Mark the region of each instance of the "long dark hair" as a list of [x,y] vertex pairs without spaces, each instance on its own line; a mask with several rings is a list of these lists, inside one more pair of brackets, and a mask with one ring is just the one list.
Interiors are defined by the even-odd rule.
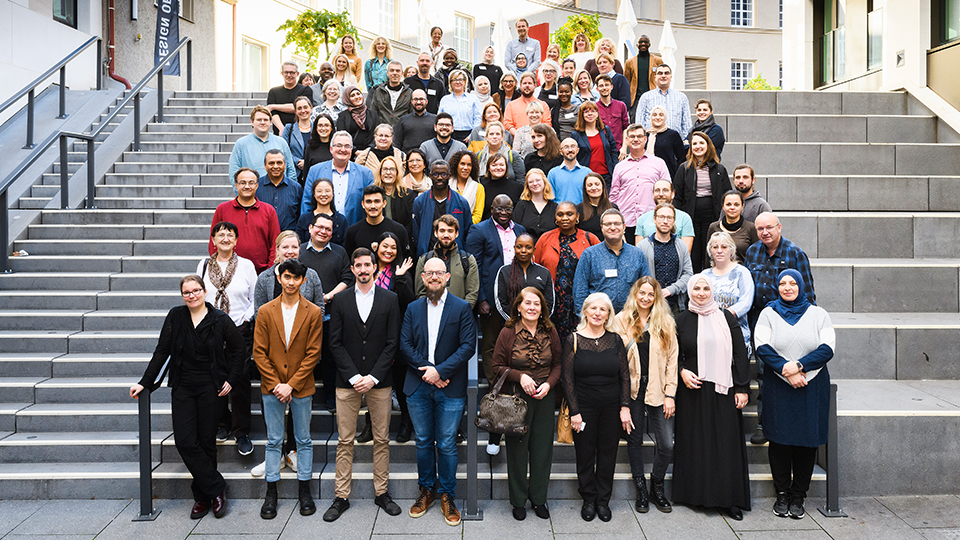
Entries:
[[[331,126],[331,131],[330,136],[332,140],[333,133],[336,133],[335,123],[332,118],[327,114],[319,114],[313,123],[310,139],[309,137],[308,147],[312,149],[319,149],[322,143],[317,134],[317,126],[320,119],[325,119],[329,121]],[[326,142],[328,146],[330,141]]]
[[458,175],[459,165],[464,156],[469,156],[471,160],[471,169],[469,177],[475,181],[478,181],[479,169],[479,161],[476,154],[468,150],[462,150],[455,153],[450,159],[448,163],[450,170],[450,174],[451,178],[458,179]]
[[[318,203],[315,196],[315,191],[318,184],[322,183],[326,183],[331,186],[331,190],[335,190],[331,180],[326,178],[318,178],[315,182],[311,188],[312,192],[310,196],[310,207],[311,211],[316,210]],[[337,211],[335,207],[335,194],[331,196],[330,207],[331,213],[336,213]]]
[[379,265],[380,261],[379,256],[377,252],[381,242],[387,239],[392,239],[397,247],[397,253],[393,262],[389,263],[389,267],[394,274],[395,274],[397,266],[406,258],[405,248],[396,234],[388,231],[383,233],[382,233],[376,242],[378,249],[373,251],[373,258],[375,263]]
[[600,181],[602,188],[602,193],[597,205],[596,211],[598,215],[602,215],[607,210],[614,207],[609,199],[609,195],[606,183],[602,176],[597,173],[590,172],[584,178],[583,186],[582,221],[586,221],[592,218],[594,211],[593,206],[591,205],[589,196],[586,190],[586,180],[590,178],[595,178]]
[[[511,264],[511,269],[507,287],[508,297],[511,298],[515,298],[519,294],[523,287],[524,281],[524,272],[518,260],[515,256]],[[528,237],[531,243],[534,243],[533,238],[530,234],[524,233],[517,236],[515,242],[519,242],[521,238]],[[532,259],[529,264],[533,264]]]
[[545,138],[545,143],[543,148],[544,152],[544,159],[553,160],[560,156],[560,143],[553,129],[547,125],[542,123],[540,124],[536,124],[530,129],[534,132],[544,136]]

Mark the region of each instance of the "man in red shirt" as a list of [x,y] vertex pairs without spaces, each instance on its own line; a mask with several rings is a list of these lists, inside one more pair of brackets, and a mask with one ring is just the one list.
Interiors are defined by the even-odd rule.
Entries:
[[[212,225],[225,220],[235,224],[239,230],[238,239],[235,251],[238,256],[248,259],[253,263],[258,274],[264,271],[273,264],[276,253],[276,237],[281,233],[275,208],[256,199],[256,193],[259,181],[259,174],[252,169],[243,167],[234,174],[235,188],[239,196],[217,206],[213,218]],[[217,253],[211,237],[208,248],[210,255]]]
[[605,126],[609,127],[613,134],[618,149],[623,148],[624,131],[629,124],[627,105],[621,101],[612,97],[613,85],[611,77],[606,74],[602,74],[597,77],[596,87],[600,97],[597,103],[600,117]]

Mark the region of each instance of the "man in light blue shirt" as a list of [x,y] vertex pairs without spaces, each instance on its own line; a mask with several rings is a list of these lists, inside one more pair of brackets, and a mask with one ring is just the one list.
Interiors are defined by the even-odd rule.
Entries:
[[657,106],[663,107],[667,114],[666,123],[668,128],[676,130],[686,142],[692,128],[692,122],[688,98],[681,92],[670,88],[672,80],[672,72],[670,66],[662,64],[656,68],[655,77],[657,88],[644,93],[639,100],[636,113],[636,122],[647,128],[651,128],[650,118],[652,109]]
[[504,65],[508,70],[517,73],[516,58],[519,53],[523,53],[528,60],[526,71],[536,72],[540,64],[541,58],[541,49],[539,41],[528,36],[528,23],[526,19],[522,18],[517,20],[516,27],[518,38],[513,40],[509,41],[505,49],[504,61]]
[[584,301],[591,293],[604,292],[610,299],[616,313],[622,310],[634,282],[642,276],[651,275],[646,259],[639,248],[624,242],[624,232],[625,228],[623,215],[617,210],[612,208],[605,211],[600,218],[604,242],[587,248],[582,252],[575,274],[573,290],[575,313],[580,313]]
[[[695,234],[691,217],[685,212],[675,209],[675,224],[677,237],[687,245],[688,253],[692,248]],[[653,196],[654,204],[673,203],[674,191],[672,182],[668,180],[659,180],[653,186]],[[641,215],[637,220],[635,238],[641,238],[648,237],[656,232],[656,228],[653,209]]]
[[244,167],[250,168],[256,171],[260,177],[266,175],[265,157],[268,150],[275,149],[282,151],[286,167],[284,177],[287,181],[297,183],[297,173],[294,165],[295,161],[287,144],[281,137],[270,133],[271,121],[271,112],[263,105],[258,105],[253,108],[251,115],[252,133],[237,140],[231,153],[229,161],[229,178],[233,179],[237,170]]
[[564,163],[548,171],[548,180],[554,193],[556,202],[569,201],[575,204],[581,204],[583,196],[583,181],[587,174],[591,173],[590,169],[579,164],[577,158],[579,147],[576,141],[571,138],[565,138],[561,144],[561,153],[564,159]]

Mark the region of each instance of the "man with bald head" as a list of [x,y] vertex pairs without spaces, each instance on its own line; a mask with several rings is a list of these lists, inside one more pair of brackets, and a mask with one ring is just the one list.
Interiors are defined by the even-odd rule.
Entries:
[[[800,247],[782,236],[782,226],[777,216],[771,212],[763,212],[758,215],[755,222],[756,229],[760,240],[752,245],[747,251],[743,264],[750,272],[754,282],[755,290],[754,301],[748,316],[752,336],[760,313],[770,303],[779,297],[777,276],[784,270],[791,269],[798,271],[803,279],[806,296],[810,303],[816,305],[813,277],[808,257]],[[767,441],[762,432],[762,425],[758,424],[757,432],[751,437],[751,444],[762,444]],[[763,363],[758,359],[758,380],[762,386]],[[758,418],[762,403],[758,401]]]
[[435,134],[434,127],[436,120],[436,115],[427,111],[428,100],[426,91],[422,89],[414,89],[410,97],[410,105],[413,111],[400,117],[394,128],[394,146],[400,148],[405,154],[414,149],[418,149],[422,143],[433,138]]
[[466,399],[467,365],[476,348],[476,328],[471,308],[467,302],[448,293],[446,283],[450,276],[443,261],[432,257],[424,265],[421,276],[426,288],[426,295],[409,304],[402,324],[400,350],[408,366],[403,388],[416,435],[419,495],[409,512],[410,517],[418,518],[424,515],[439,495],[444,520],[451,526],[460,524],[460,515],[455,505],[458,458],[456,436]]
[[431,68],[433,65],[433,60],[429,52],[421,52],[418,56],[416,65],[417,67],[417,73],[404,79],[404,84],[414,90],[423,90],[427,98],[426,110],[433,114],[437,114],[439,107],[439,100],[447,93],[443,82],[439,79],[431,75]]

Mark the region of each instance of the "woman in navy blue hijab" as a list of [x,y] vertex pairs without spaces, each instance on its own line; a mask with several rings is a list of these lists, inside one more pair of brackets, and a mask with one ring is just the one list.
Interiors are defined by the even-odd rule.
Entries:
[[830,380],[826,364],[834,356],[835,334],[827,311],[807,301],[802,277],[796,270],[788,269],[778,275],[778,298],[761,311],[754,333],[757,357],[764,363],[762,395],[764,405],[761,416],[764,433],[769,441],[769,460],[777,497],[772,510],[777,516],[803,519],[805,511],[803,506],[815,463],[817,447],[826,443],[829,404]]

